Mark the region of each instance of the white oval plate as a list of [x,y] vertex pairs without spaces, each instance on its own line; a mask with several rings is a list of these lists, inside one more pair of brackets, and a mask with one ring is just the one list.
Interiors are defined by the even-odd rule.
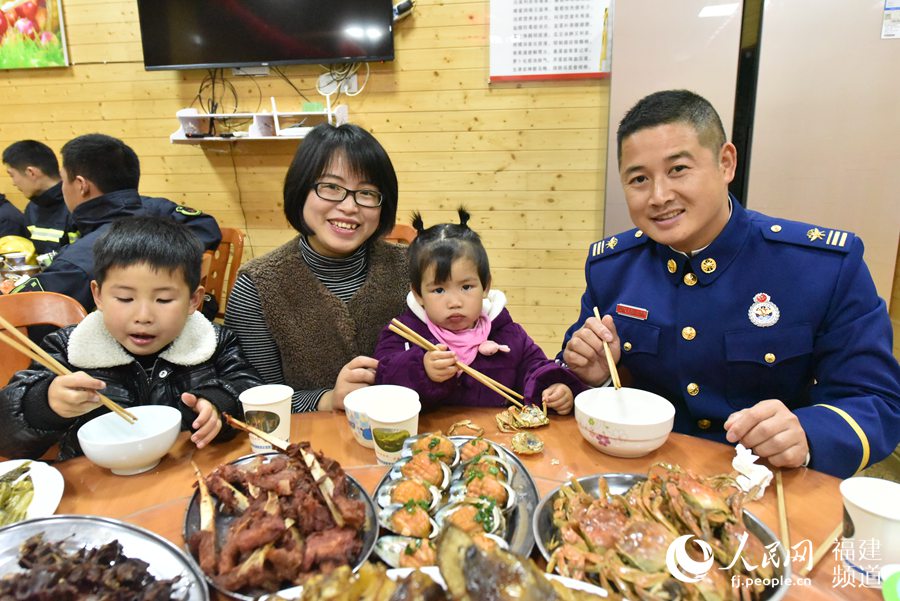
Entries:
[[63,494],[65,484],[62,474],[55,468],[43,462],[33,460],[10,460],[0,463],[0,475],[5,474],[26,462],[31,461],[29,475],[31,476],[34,487],[34,494],[26,515],[27,519],[50,516],[55,513]]
[[[608,595],[604,588],[587,583],[564,577],[554,574],[544,574],[550,579],[559,581],[568,589],[583,591],[606,599]],[[446,589],[443,579],[437,566],[428,566],[419,569],[424,573],[431,577],[437,584]],[[279,596],[285,599],[299,599],[302,593],[302,586],[298,586],[280,591]],[[387,576],[393,580],[397,580],[406,576],[414,570],[414,568],[397,568],[387,570]]]

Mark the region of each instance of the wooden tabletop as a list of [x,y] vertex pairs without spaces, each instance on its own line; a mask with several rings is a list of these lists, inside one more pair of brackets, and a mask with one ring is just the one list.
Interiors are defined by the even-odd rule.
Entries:
[[[250,453],[248,436],[240,433],[234,440],[198,451],[183,432],[174,447],[155,469],[136,476],[117,476],[82,457],[56,465],[65,477],[65,492],[57,514],[92,514],[120,519],[149,529],[183,547],[182,527],[187,504],[193,492],[194,475],[190,463],[192,458],[206,474],[220,464]],[[734,450],[729,446],[674,433],[661,448],[645,457],[634,459],[620,459],[599,453],[580,436],[573,416],[553,416],[551,425],[534,431],[545,441],[545,450],[539,455],[520,457],[534,479],[542,496],[573,477],[602,473],[645,473],[651,465],[661,461],[679,465],[702,476],[730,472]],[[842,505],[838,479],[804,468],[784,471],[784,484],[792,545],[808,538],[816,548],[841,521]],[[356,444],[343,412],[297,414],[293,416],[291,442],[310,440],[314,448],[335,459],[371,493],[386,471],[386,467],[377,465],[373,451]],[[838,580],[839,569],[833,555],[829,552],[813,571],[809,582],[793,584],[786,599],[881,599],[880,591],[843,585]],[[485,428],[485,437],[509,447],[511,435],[498,432],[494,420],[496,409],[456,408],[431,412],[420,416],[419,432],[448,429],[451,424],[465,417]],[[760,501],[748,503],[746,508],[778,534],[778,521],[774,482]]]

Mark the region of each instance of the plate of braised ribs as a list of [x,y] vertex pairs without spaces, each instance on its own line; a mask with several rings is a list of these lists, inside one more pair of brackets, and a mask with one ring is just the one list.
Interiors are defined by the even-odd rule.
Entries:
[[378,531],[374,502],[360,484],[344,472],[337,462],[311,450],[309,442],[288,445],[285,451],[246,456],[219,466],[207,475],[198,474],[198,489],[190,500],[184,523],[184,538],[210,584],[219,591],[236,599],[249,600],[301,584],[311,576],[346,565],[353,569],[366,561],[373,549]]

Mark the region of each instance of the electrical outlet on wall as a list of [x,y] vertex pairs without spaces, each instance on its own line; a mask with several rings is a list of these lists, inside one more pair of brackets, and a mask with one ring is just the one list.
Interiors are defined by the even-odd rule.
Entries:
[[318,84],[319,88],[323,94],[330,95],[336,91],[338,83],[341,85],[340,92],[347,94],[355,94],[358,90],[358,80],[356,74],[351,75],[340,82],[335,81],[330,73],[324,73],[319,77]]

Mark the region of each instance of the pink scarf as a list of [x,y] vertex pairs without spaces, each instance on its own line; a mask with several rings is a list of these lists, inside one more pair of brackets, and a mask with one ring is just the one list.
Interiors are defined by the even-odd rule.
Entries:
[[500,345],[487,339],[491,331],[491,322],[486,315],[482,314],[473,328],[459,331],[449,330],[435,324],[426,316],[424,321],[431,333],[436,337],[438,341],[448,346],[448,348],[456,354],[457,360],[467,365],[471,364],[479,353],[486,355],[493,355],[498,351],[509,352],[510,348],[506,345]]

